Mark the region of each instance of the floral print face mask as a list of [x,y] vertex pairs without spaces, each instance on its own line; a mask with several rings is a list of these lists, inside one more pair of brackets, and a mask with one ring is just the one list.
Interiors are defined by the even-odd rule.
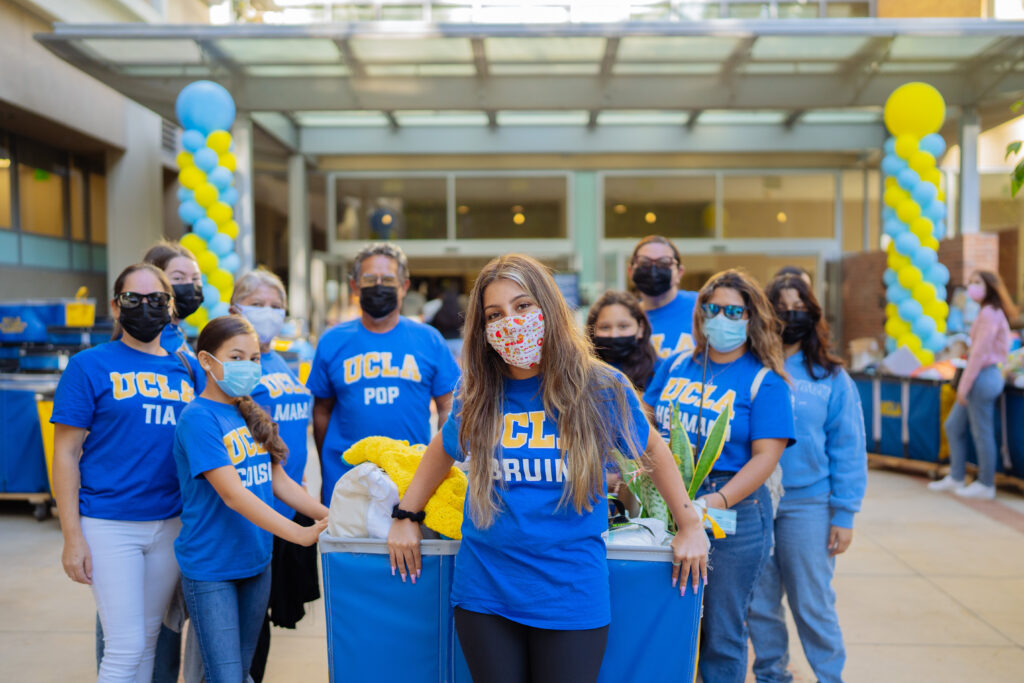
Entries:
[[490,322],[485,326],[488,342],[507,364],[524,369],[530,369],[538,366],[541,359],[545,326],[543,313],[538,307],[523,315],[515,315]]

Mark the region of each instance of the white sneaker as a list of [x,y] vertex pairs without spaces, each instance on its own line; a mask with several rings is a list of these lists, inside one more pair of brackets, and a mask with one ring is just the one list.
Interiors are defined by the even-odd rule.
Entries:
[[983,499],[990,500],[994,499],[996,495],[996,491],[994,486],[987,486],[976,480],[966,487],[955,490],[954,493],[960,497],[976,499]]
[[964,482],[961,480],[956,480],[948,475],[941,479],[927,484],[927,489],[934,491],[940,491],[959,490],[964,488]]

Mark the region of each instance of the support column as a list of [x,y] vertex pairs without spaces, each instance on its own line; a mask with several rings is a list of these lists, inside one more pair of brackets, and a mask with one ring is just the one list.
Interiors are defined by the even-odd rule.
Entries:
[[602,285],[599,275],[599,245],[603,226],[599,224],[598,204],[600,200],[597,173],[592,171],[582,171],[573,173],[571,199],[571,231],[574,250],[577,256],[576,266],[579,273],[580,291],[586,301],[591,302],[599,295]]
[[163,210],[161,140],[161,120],[158,116],[134,102],[126,101],[124,115],[124,153],[108,153],[106,194],[107,214],[107,293],[91,293],[99,299],[107,299],[117,277],[125,267],[141,261],[147,249],[163,237]]
[[299,154],[292,154],[288,160],[288,303],[290,314],[305,321],[310,319],[310,260],[311,238],[308,205],[307,176],[305,158]]
[[234,217],[239,226],[239,234],[236,240],[236,250],[241,260],[241,264],[237,274],[241,275],[253,268],[255,260],[254,231],[253,164],[253,125],[249,116],[239,115],[232,128],[232,136],[234,143],[234,152],[236,159],[235,186],[240,196],[234,208]]
[[959,132],[960,162],[958,187],[959,205],[959,229],[961,234],[977,233],[980,228],[980,200],[978,162],[978,140],[981,130],[979,117],[975,108],[964,108],[960,120]]

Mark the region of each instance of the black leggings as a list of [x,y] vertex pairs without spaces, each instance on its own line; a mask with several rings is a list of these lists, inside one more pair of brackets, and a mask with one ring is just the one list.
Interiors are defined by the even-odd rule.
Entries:
[[586,630],[551,630],[526,626],[496,615],[476,613],[456,607],[454,611],[455,624],[464,655],[474,683],[593,683],[597,679],[607,642],[608,626]]

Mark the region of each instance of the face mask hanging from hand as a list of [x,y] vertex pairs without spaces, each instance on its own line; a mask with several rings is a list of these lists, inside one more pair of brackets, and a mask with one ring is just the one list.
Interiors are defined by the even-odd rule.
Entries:
[[704,321],[704,333],[711,348],[721,353],[727,353],[735,350],[747,341],[747,334],[748,320],[731,320],[721,314]]
[[360,288],[360,308],[373,318],[378,319],[386,317],[396,309],[398,304],[398,297],[397,288],[377,284],[372,286]]
[[285,317],[285,309],[266,306],[247,306],[243,305],[238,307],[242,314],[252,325],[256,331],[261,345],[269,343],[280,331],[283,326]]
[[169,307],[154,307],[144,300],[137,306],[133,308],[121,307],[118,321],[123,329],[132,337],[142,343],[148,343],[158,336],[166,325],[170,323],[170,314]]
[[543,312],[539,309],[535,309],[522,316],[514,316],[497,320],[487,324],[485,330],[489,344],[503,359],[509,365],[524,369],[536,368],[541,360],[545,327]]
[[223,369],[223,379],[214,378],[217,384],[226,395],[233,397],[241,397],[250,395],[260,381],[262,374],[260,363],[246,360],[227,361],[222,362],[210,353],[210,357],[221,365]]
[[782,334],[782,339],[783,343],[788,345],[800,342],[813,332],[818,321],[807,311],[794,310],[782,312],[779,317],[785,324]]

